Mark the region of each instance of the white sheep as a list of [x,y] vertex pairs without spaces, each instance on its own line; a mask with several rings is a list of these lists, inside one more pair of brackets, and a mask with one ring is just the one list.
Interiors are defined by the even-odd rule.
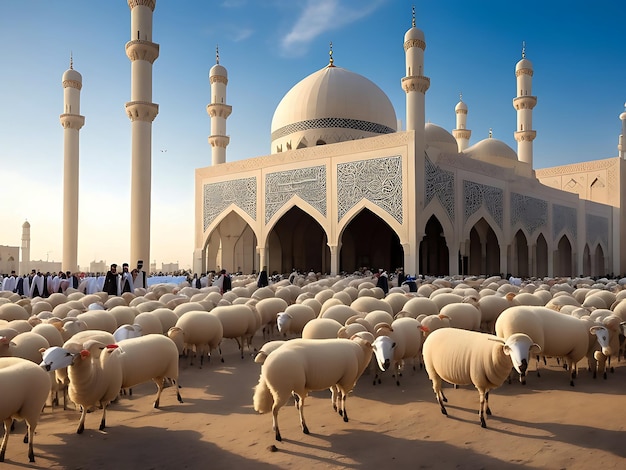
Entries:
[[543,356],[548,357],[564,357],[570,373],[570,385],[574,387],[574,380],[577,374],[577,363],[586,355],[589,348],[589,328],[586,322],[574,317],[560,313],[548,307],[526,306],[515,306],[507,309],[501,313],[496,322],[496,335],[501,338],[506,338],[515,333],[524,333],[531,337],[540,346]]
[[260,327],[261,320],[256,310],[254,310],[249,306],[244,304],[242,305],[237,305],[219,306],[215,308],[209,313],[217,316],[222,323],[223,329],[223,337],[234,339],[238,342],[242,360],[244,357],[244,347],[247,345],[250,350],[252,349],[251,342],[253,336]]
[[268,338],[272,336],[275,325],[276,327],[277,318],[277,314],[285,311],[289,304],[284,299],[277,297],[269,297],[258,300],[255,306],[256,309],[261,318],[261,322],[263,338]]
[[23,441],[28,444],[28,456],[30,462],[35,462],[33,447],[33,441],[40,414],[44,406],[50,390],[50,383],[48,374],[35,363],[22,358],[4,357],[0,359],[0,417],[4,424],[4,435],[0,449],[0,462],[4,462],[11,426],[14,419],[25,420],[27,425],[27,430]]
[[277,323],[279,332],[285,336],[290,333],[301,335],[305,325],[316,317],[314,310],[309,306],[301,304],[292,304],[287,307],[285,311],[277,314]]
[[309,339],[323,339],[338,338],[338,331],[342,328],[342,324],[331,318],[316,318],[306,323],[306,324],[302,330],[302,338]]
[[297,396],[296,405],[299,411],[300,421],[303,433],[310,434],[304,416],[304,401],[310,391],[315,390],[331,389],[332,408],[340,413],[346,423],[348,419],[345,404],[348,393],[352,391],[358,379],[370,361],[373,349],[374,337],[366,332],[349,339],[326,339],[320,340],[298,339],[289,340],[268,356],[262,366],[259,381],[254,390],[254,409],[260,413],[273,412],[273,428],[276,440],[281,441],[282,437],[278,426],[278,413],[293,393]]
[[267,342],[260,348],[255,357],[254,360],[255,363],[263,364],[268,356],[274,351],[280,347],[288,341],[284,340],[274,340]]
[[141,325],[137,324],[123,324],[117,328],[113,334],[116,343],[122,340],[142,336],[143,333]]
[[[404,317],[394,320],[390,326],[383,322],[375,327],[377,337],[383,335],[389,336],[395,344],[393,348],[393,359],[391,368],[396,381],[396,385],[400,386],[399,378],[402,374],[402,370],[405,361],[410,360],[414,371],[416,369],[415,360],[421,357],[422,337],[421,323],[412,317]],[[377,375],[374,380],[376,384]]]
[[81,434],[84,430],[85,420],[87,412],[92,406],[99,406],[103,409],[99,429],[103,430],[106,426],[106,411],[108,404],[118,396],[122,385],[122,369],[118,360],[113,360],[104,365],[103,361],[106,351],[102,354],[102,350],[106,348],[105,344],[95,340],[88,340],[84,344],[76,343],[66,344],[64,348],[54,347],[48,348],[43,354],[42,367],[49,371],[53,371],[67,367],[69,379],[69,395],[71,400],[81,407],[82,411],[76,433]]
[[220,352],[221,363],[222,361],[220,345],[223,337],[223,325],[219,318],[211,312],[201,311],[192,311],[186,313],[179,318],[175,326],[168,330],[167,336],[173,340],[177,346],[179,354],[185,352],[189,357],[189,364],[193,366],[193,360],[194,352],[200,361],[200,369],[203,365],[204,356],[208,356],[210,361],[211,352],[216,349]]
[[121,388],[128,389],[136,385],[152,380],[158,388],[153,407],[159,409],[160,397],[164,387],[165,379],[170,379],[176,390],[176,395],[179,402],[183,402],[177,385],[178,377],[178,349],[171,339],[160,334],[150,334],[139,337],[120,340],[113,348],[107,349],[103,357],[103,368],[106,368],[109,361],[120,363],[122,372],[122,381]]
[[449,318],[451,328],[456,328],[475,331],[479,331],[481,323],[481,312],[474,303],[463,302],[461,303],[453,303],[445,305],[440,309],[440,315]]
[[486,428],[485,413],[492,415],[488,403],[489,391],[498,387],[507,379],[513,366],[520,374],[521,380],[525,378],[530,351],[540,347],[526,334],[514,334],[504,340],[495,336],[478,332],[452,328],[441,328],[431,333],[426,339],[423,346],[423,354],[425,366],[433,385],[433,389],[443,414],[448,415],[443,403],[448,401],[442,390],[442,380],[457,385],[466,385],[473,384],[479,392],[480,402],[479,415],[482,428]]

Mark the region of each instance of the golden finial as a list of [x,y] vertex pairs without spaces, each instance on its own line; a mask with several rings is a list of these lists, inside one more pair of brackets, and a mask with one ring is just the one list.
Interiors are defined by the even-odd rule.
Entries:
[[524,60],[525,56],[525,41],[523,41],[522,46],[522,57]]
[[216,45],[216,64],[220,65],[219,64],[219,47],[220,46]]
[[332,42],[331,40],[330,44],[329,57],[330,55],[329,65],[327,66],[331,67],[334,67],[333,51],[333,47]]
[[71,50],[70,55],[70,69],[73,69],[73,54]]
[[489,138],[491,139],[493,136],[493,131],[491,127],[489,130]]
[[415,28],[416,26],[415,8],[414,4],[412,7],[412,27]]

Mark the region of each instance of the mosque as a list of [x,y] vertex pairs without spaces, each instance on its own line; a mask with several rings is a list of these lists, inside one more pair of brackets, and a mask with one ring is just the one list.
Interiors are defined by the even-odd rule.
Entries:
[[517,96],[512,99],[517,115],[517,151],[491,136],[470,146],[471,131],[467,127],[468,107],[462,100],[455,106],[456,128],[450,132],[425,120],[425,97],[431,81],[424,73],[426,40],[423,32],[416,27],[414,13],[412,27],[404,34],[405,74],[400,83],[406,94],[406,130],[397,129],[396,111],[383,91],[365,77],[335,65],[332,56],[328,65],[300,81],[284,95],[273,115],[271,130],[271,155],[226,163],[226,120],[232,109],[226,103],[227,70],[219,62],[209,70],[212,101],[207,107],[211,120],[212,166],[195,170],[196,217],[194,271],[201,272],[222,267],[250,272],[266,266],[269,272],[287,272],[296,269],[326,273],[352,272],[362,267],[393,269],[404,266],[405,272],[429,275],[513,274],[517,276],[552,276],[601,275],[626,272],[626,223],[626,192],[620,189],[625,180],[626,113],[621,114],[622,128],[617,157],[541,170],[534,170],[532,113],[538,98],[532,94],[533,66],[524,53],[515,67]]
[[[331,54],[328,65],[306,77],[285,94],[275,110],[271,126],[271,154],[238,161],[226,162],[226,122],[232,110],[226,99],[228,72],[218,61],[210,70],[211,101],[206,108],[211,121],[212,166],[195,170],[195,215],[193,271],[199,273],[211,270],[288,272],[294,269],[334,274],[366,267],[392,269],[402,266],[407,274],[440,275],[470,275],[509,274],[526,277],[626,274],[626,201],[621,182],[626,183],[626,112],[622,114],[617,157],[540,170],[533,167],[533,110],[538,100],[532,93],[533,67],[524,50],[515,67],[516,95],[512,101],[518,118],[514,133],[517,151],[491,136],[470,146],[471,131],[467,127],[468,107],[462,100],[455,106],[456,128],[450,132],[425,120],[425,97],[431,81],[425,74],[426,39],[413,14],[412,25],[404,35],[405,75],[400,81],[406,95],[405,130],[399,129],[396,111],[385,93],[368,78],[335,65]],[[151,125],[158,113],[158,105],[152,102],[152,66],[159,54],[159,45],[152,42],[152,18],[156,0],[127,0],[131,11],[131,39],[125,46],[131,65],[131,101],[125,104],[131,124],[132,153],[131,198],[131,263],[150,258],[150,209]],[[76,265],[78,133],[84,122],[79,103],[81,76],[71,68],[63,76],[65,110],[60,117],[65,136],[64,207],[64,270]]]

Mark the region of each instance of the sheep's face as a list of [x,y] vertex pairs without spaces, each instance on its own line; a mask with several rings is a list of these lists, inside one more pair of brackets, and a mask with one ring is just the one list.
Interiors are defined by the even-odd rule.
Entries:
[[283,312],[277,314],[277,324],[279,332],[283,333],[286,329],[292,318],[291,315]]
[[42,354],[42,361],[40,365],[45,371],[52,371],[70,366],[73,363],[75,355],[69,351],[63,348],[55,346],[46,349]]
[[607,328],[603,326],[594,326],[590,328],[590,334],[595,335],[600,346],[603,354],[608,357],[612,355],[612,349],[609,343],[609,332]]
[[531,350],[533,350],[537,353],[539,353],[541,349],[538,344],[534,343],[530,337],[524,334],[519,333],[510,336],[506,341],[503,347],[504,353],[510,356],[514,368],[520,375],[520,382],[525,383],[525,377]]
[[394,351],[393,351],[396,345],[390,337],[386,336],[379,336],[374,341],[372,345],[377,364],[381,371],[385,371],[391,366],[391,362],[393,359]]

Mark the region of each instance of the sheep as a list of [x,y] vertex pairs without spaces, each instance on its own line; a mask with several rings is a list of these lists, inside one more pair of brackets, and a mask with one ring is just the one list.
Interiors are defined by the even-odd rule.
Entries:
[[253,404],[255,411],[262,413],[273,412],[273,427],[276,441],[282,441],[278,423],[278,412],[286,403],[293,392],[297,397],[296,401],[303,433],[310,434],[304,416],[304,401],[310,391],[330,388],[333,409],[343,416],[344,423],[349,421],[345,405],[348,393],[352,391],[358,379],[368,364],[372,356],[374,339],[370,333],[365,332],[350,339],[326,339],[320,340],[298,339],[289,340],[269,355],[262,366],[259,381],[254,390]]
[[261,298],[256,304],[255,307],[261,318],[261,322],[263,338],[270,338],[276,325],[277,319],[277,314],[286,310],[289,304],[284,299],[276,297]]
[[481,331],[493,334],[495,333],[495,322],[500,314],[507,308],[516,305],[520,305],[515,299],[515,294],[510,293],[502,297],[498,295],[489,295],[479,298],[478,303],[481,316],[481,320],[480,327]]
[[338,332],[342,327],[342,324],[331,318],[316,318],[306,323],[306,324],[302,330],[302,338],[309,339],[324,339],[337,338]]
[[301,335],[303,329],[307,323],[315,318],[315,312],[311,307],[301,304],[293,304],[288,306],[284,312],[278,313],[277,318],[278,331],[285,336],[290,333]]
[[480,331],[481,317],[481,311],[472,303],[462,302],[464,303],[454,303],[443,306],[440,310],[440,315],[447,317],[450,321],[450,327],[475,331]]
[[103,360],[107,351],[102,354],[102,350],[106,348],[105,344],[95,340],[88,340],[84,344],[76,343],[71,343],[62,348],[52,347],[44,351],[41,366],[48,371],[53,371],[67,367],[70,382],[68,391],[71,400],[81,407],[82,411],[76,433],[83,434],[87,410],[96,405],[103,409],[99,429],[104,430],[106,426],[106,411],[108,404],[119,395],[122,383],[122,369],[118,359],[109,361],[105,365]]
[[4,357],[0,359],[0,397],[0,417],[4,423],[4,436],[0,448],[0,462],[4,462],[11,426],[14,419],[26,420],[27,430],[23,441],[28,444],[28,456],[30,462],[35,462],[33,443],[35,432],[41,412],[44,406],[50,390],[50,383],[48,374],[35,363],[22,358]]
[[41,354],[40,349],[46,349],[50,346],[47,340],[41,335],[31,332],[24,332],[26,333],[21,333],[14,337],[9,346],[9,352],[10,356],[26,359],[37,364],[41,361]]
[[453,328],[441,328],[431,333],[426,339],[423,346],[423,354],[425,366],[433,385],[433,389],[443,414],[447,416],[447,412],[443,403],[448,401],[442,390],[442,380],[457,385],[474,385],[478,391],[480,404],[479,413],[481,427],[486,428],[485,413],[492,415],[488,403],[489,391],[498,387],[507,379],[513,367],[518,370],[523,384],[531,349],[541,350],[527,334],[513,334],[505,340],[489,334]]
[[263,364],[268,356],[274,351],[280,347],[288,341],[284,340],[274,340],[265,343],[259,350],[256,355],[254,359],[255,363]]
[[114,316],[108,311],[91,310],[87,312],[79,314],[77,318],[87,324],[88,329],[97,329],[113,333],[117,329],[118,325]]
[[189,357],[189,365],[193,365],[193,353],[200,357],[200,368],[202,368],[205,355],[211,356],[211,351],[218,349],[220,353],[221,362],[225,362],[221,356],[220,344],[222,340],[224,331],[222,323],[218,317],[211,312],[201,311],[194,311],[186,313],[178,319],[175,326],[170,328],[166,335],[173,340],[177,346],[179,354],[182,354],[185,348]]
[[[588,325],[580,319],[560,313],[548,307],[524,306],[515,306],[507,309],[501,313],[496,322],[496,335],[501,338],[505,338],[515,333],[524,333],[531,337],[540,347],[544,357],[563,357],[566,361],[570,374],[570,385],[574,387],[574,380],[577,374],[577,363],[586,356],[589,345],[588,335],[589,331]],[[540,374],[538,368],[537,370],[538,377]]]
[[117,328],[113,334],[116,343],[122,340],[142,336],[142,329],[141,325],[137,324],[129,325],[131,324],[124,324]]
[[358,311],[348,306],[341,304],[337,305],[334,305],[330,307],[322,313],[319,314],[319,318],[328,318],[333,319],[342,324],[345,324],[348,319],[358,314]]
[[377,335],[383,334],[387,334],[395,341],[392,369],[396,379],[396,385],[400,386],[399,377],[402,375],[401,370],[404,364],[404,361],[410,359],[412,363],[413,370],[415,370],[415,359],[421,357],[422,339],[422,332],[420,322],[410,317],[402,317],[394,320],[390,326],[385,325],[387,324],[378,325],[377,331]]
[[164,387],[165,379],[170,379],[175,388],[178,402],[183,403],[177,384],[178,378],[178,349],[171,339],[160,334],[150,334],[144,336],[122,340],[117,343],[112,349],[108,349],[103,357],[103,367],[106,368],[108,362],[112,361],[121,365],[122,377],[121,388],[128,389],[136,385],[152,380],[158,388],[153,407],[159,409],[160,397]]
[[163,327],[161,322],[158,317],[151,312],[144,312],[138,314],[135,318],[133,324],[137,324],[141,326],[143,335],[154,334],[163,334]]
[[407,301],[404,305],[402,310],[409,313],[411,317],[416,318],[419,314],[435,315],[439,314],[439,306],[430,299],[426,297],[414,297]]
[[251,350],[251,340],[255,333],[260,327],[260,317],[257,312],[252,310],[252,308],[245,304],[239,305],[219,306],[213,309],[210,313],[217,316],[222,323],[223,329],[223,337],[234,339],[238,342],[242,360],[244,357],[244,348],[247,344]]

